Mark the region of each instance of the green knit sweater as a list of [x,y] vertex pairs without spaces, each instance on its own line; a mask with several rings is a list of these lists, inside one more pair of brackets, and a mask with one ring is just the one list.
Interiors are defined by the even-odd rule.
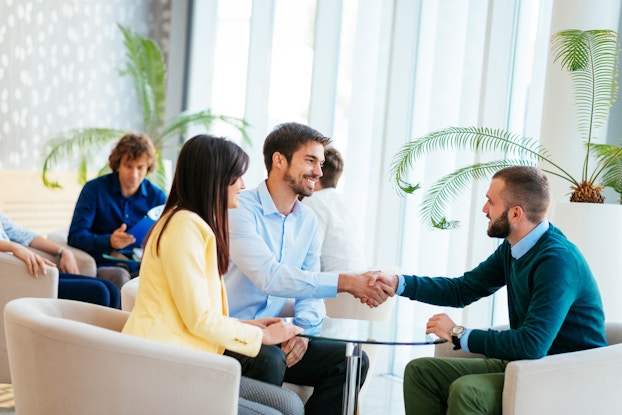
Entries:
[[560,230],[551,225],[531,249],[516,261],[511,255],[511,246],[506,240],[491,256],[471,271],[458,278],[405,276],[406,288],[401,295],[418,301],[441,306],[463,307],[485,296],[490,295],[503,286],[507,285],[510,329],[505,331],[485,330],[473,330],[468,337],[468,346],[470,351],[505,360],[536,359],[547,355],[582,350],[606,345],[603,307],[597,285],[586,261],[575,245],[570,242]]

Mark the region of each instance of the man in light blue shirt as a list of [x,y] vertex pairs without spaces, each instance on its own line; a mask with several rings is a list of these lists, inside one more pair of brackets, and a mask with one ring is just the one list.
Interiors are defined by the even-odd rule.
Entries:
[[[369,298],[372,305],[378,305],[394,294],[393,289],[376,279],[383,277],[379,270],[360,274],[320,272],[320,258],[321,242],[317,234],[317,220],[312,210],[299,202],[298,195],[310,196],[322,172],[325,147],[331,140],[310,127],[295,123],[286,123],[276,127],[265,140],[263,152],[269,178],[256,188],[242,193],[239,198],[239,207],[229,211],[229,226],[231,266],[225,277],[230,315],[243,320],[278,316],[288,298],[294,298],[294,323],[309,333],[318,333],[325,314],[323,298],[334,297],[340,292],[349,292],[357,298]],[[305,406],[305,414],[341,414],[346,369],[345,364],[345,344],[295,337],[280,346],[263,346],[257,357],[250,358],[227,351],[225,353],[238,359],[242,365],[242,375],[278,385],[284,382],[313,386],[315,390]],[[360,379],[365,379],[369,361],[364,355]]]

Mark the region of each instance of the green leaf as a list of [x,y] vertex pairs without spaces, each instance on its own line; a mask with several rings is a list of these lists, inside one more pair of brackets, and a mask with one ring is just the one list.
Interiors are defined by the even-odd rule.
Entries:
[[157,137],[160,130],[164,124],[165,116],[166,92],[166,69],[161,50],[153,40],[141,36],[122,25],[118,25],[123,34],[126,51],[126,61],[125,68],[121,71],[121,75],[128,75],[132,78],[137,95],[141,104],[146,135],[150,137]]
[[77,160],[79,176],[79,181],[83,184],[86,180],[87,169],[88,161],[96,154],[101,154],[105,147],[119,139],[126,132],[121,130],[101,128],[86,128],[84,129],[75,129],[63,132],[53,138],[46,143],[44,150],[45,155],[42,174],[42,179],[45,186],[52,188],[63,188],[58,182],[49,180],[48,175],[53,166],[64,160]]
[[489,179],[497,171],[508,166],[519,165],[534,165],[537,163],[533,160],[519,159],[508,159],[506,160],[498,160],[482,163],[478,163],[460,168],[436,181],[423,197],[420,210],[423,222],[428,223],[431,227],[441,229],[453,229],[457,227],[459,223],[458,221],[447,221],[445,214],[452,202],[456,199],[459,194],[465,190],[475,181]]
[[192,113],[186,112],[182,112],[169,121],[165,126],[161,136],[158,142],[163,142],[167,141],[173,137],[185,137],[189,128],[195,126],[202,126],[206,131],[210,130],[212,125],[216,122],[224,123],[233,127],[240,133],[244,142],[248,145],[252,145],[250,138],[247,132],[248,124],[245,120],[238,118],[214,114],[208,109],[201,111]]
[[574,95],[577,118],[577,127],[582,141],[587,144],[586,154],[584,158],[581,181],[589,181],[590,146],[593,140],[593,131],[597,128],[603,126],[609,117],[610,108],[616,100],[618,88],[617,80],[618,72],[618,56],[619,46],[617,40],[617,32],[610,30],[591,30],[587,31],[571,30],[565,30],[557,33],[552,36],[551,44],[555,62],[560,61],[561,67],[569,73]]

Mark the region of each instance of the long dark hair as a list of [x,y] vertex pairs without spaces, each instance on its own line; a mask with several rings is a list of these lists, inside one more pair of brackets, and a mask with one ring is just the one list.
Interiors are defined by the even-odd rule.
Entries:
[[228,186],[232,184],[247,171],[249,157],[238,145],[226,139],[207,135],[198,135],[186,141],[180,152],[171,190],[162,215],[172,212],[166,219],[156,243],[156,253],[159,253],[159,246],[160,238],[173,215],[178,211],[183,209],[191,211],[197,214],[208,224],[215,234],[216,240],[219,274],[223,275],[227,271],[229,264],[228,201]]

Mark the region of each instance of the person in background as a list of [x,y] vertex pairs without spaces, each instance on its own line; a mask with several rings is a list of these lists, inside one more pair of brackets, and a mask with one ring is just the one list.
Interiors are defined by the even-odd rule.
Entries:
[[59,261],[59,277],[58,298],[77,300],[115,308],[120,308],[120,293],[118,288],[113,284],[107,281],[92,277],[79,275],[79,270],[73,253],[70,249],[65,249],[58,244],[20,226],[0,212],[0,252],[7,252],[12,254],[23,261],[29,273],[36,277],[47,272],[46,265],[56,267],[56,264],[41,256],[29,248],[34,248],[58,257]]
[[[302,332],[299,328],[278,318],[251,319],[243,321],[228,316],[228,306],[225,286],[222,277],[229,265],[228,208],[234,210],[238,205],[238,194],[244,187],[242,177],[248,166],[248,156],[239,146],[225,139],[200,134],[188,140],[181,149],[169,198],[162,214],[148,235],[140,270],[140,280],[134,307],[123,329],[124,333],[175,345],[221,354],[227,349],[251,357],[256,356],[262,345],[280,344]],[[240,413],[265,413],[263,405],[274,408],[285,414],[303,413],[303,404],[293,392],[243,377],[240,389]],[[253,412],[258,406],[262,407],[261,411]]]
[[576,246],[569,241],[560,230],[547,221],[546,217],[551,201],[548,180],[538,168],[526,166],[513,166],[498,171],[493,176],[483,209],[489,221],[487,233],[491,237],[505,239],[496,251],[477,267],[458,278],[428,277],[402,275],[390,277],[398,295],[422,302],[442,306],[463,307],[483,297],[491,295],[503,286],[507,286],[510,329],[502,331],[471,329],[455,324],[446,314],[437,314],[428,320],[426,332],[454,343],[454,348],[485,355],[488,359],[424,358],[413,360],[406,366],[403,385],[406,414],[501,414],[504,372],[509,361],[523,359],[538,359],[548,355],[578,351],[607,345],[601,297],[595,280],[586,261]]
[[[298,195],[310,196],[322,174],[325,147],[331,140],[309,126],[296,123],[285,123],[276,127],[265,139],[263,152],[268,178],[256,188],[240,193],[240,208],[230,210],[231,264],[225,278],[231,315],[241,319],[248,319],[279,316],[289,298],[295,298],[293,323],[304,329],[306,334],[319,334],[326,312],[323,298],[335,297],[338,292],[348,292],[358,298],[367,297],[374,306],[380,304],[393,294],[392,289],[376,279],[384,275],[379,271],[371,271],[361,274],[330,272],[320,272],[320,240],[318,235],[316,218],[312,210],[298,201]],[[305,406],[305,414],[341,414],[346,372],[345,352],[346,344],[295,337],[279,346],[263,345],[257,358],[249,358],[233,351],[226,353],[241,361],[246,376],[278,385],[284,382],[315,387]],[[364,354],[361,366],[361,384],[364,380],[368,369],[368,358]]]
[[127,232],[146,215],[149,210],[165,203],[166,194],[144,177],[155,169],[156,159],[155,149],[151,141],[146,135],[132,132],[121,137],[109,156],[109,166],[113,173],[96,178],[86,183],[80,194],[76,204],[68,236],[68,244],[89,253],[96,261],[98,268],[98,277],[112,282],[119,288],[137,273],[138,264],[116,262],[102,258],[102,254],[118,255],[120,250],[127,250],[141,245],[142,241],[136,241],[134,236]]
[[320,262],[322,271],[332,271],[361,270],[366,268],[366,263],[361,245],[361,238],[353,216],[342,194],[336,190],[337,185],[344,168],[344,161],[338,150],[328,145],[325,149],[325,159],[322,169],[323,174],[317,182],[312,196],[300,198],[302,202],[314,211],[318,220],[318,236],[321,242],[321,251]]

